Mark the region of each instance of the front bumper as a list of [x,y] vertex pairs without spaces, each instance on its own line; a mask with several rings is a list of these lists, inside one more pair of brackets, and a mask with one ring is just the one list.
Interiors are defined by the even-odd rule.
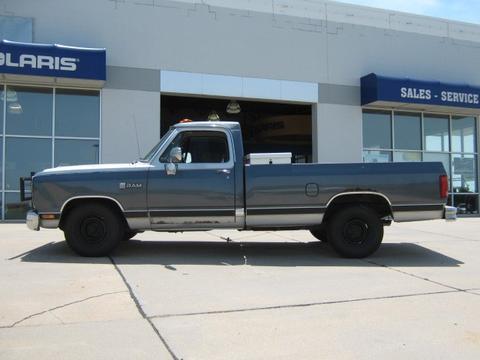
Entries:
[[38,231],[40,228],[40,218],[36,211],[31,210],[27,212],[26,219],[26,223],[27,227],[31,230]]
[[455,221],[457,218],[457,208],[455,207],[449,206],[445,206],[444,211],[444,219],[447,221]]

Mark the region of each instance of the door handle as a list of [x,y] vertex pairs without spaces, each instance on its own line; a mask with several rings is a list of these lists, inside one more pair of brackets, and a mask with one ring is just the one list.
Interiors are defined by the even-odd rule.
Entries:
[[220,169],[215,171],[220,174],[224,174],[228,175],[232,172],[228,169]]

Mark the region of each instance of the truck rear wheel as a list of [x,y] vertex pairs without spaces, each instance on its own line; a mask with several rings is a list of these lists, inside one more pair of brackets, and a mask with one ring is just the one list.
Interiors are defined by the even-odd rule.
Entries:
[[317,239],[323,242],[328,242],[328,236],[326,226],[322,224],[321,226],[314,228],[310,230],[311,234]]
[[351,258],[364,258],[374,253],[379,247],[383,239],[383,225],[380,218],[377,213],[368,207],[356,205],[346,207],[339,210],[331,216],[327,230],[329,241],[335,251],[344,257]]
[[124,237],[125,230],[124,225],[116,212],[107,205],[98,203],[92,204],[84,204],[74,208],[70,211],[66,220],[64,231],[66,240],[71,249],[81,256],[96,257],[108,255],[118,244],[120,240]]

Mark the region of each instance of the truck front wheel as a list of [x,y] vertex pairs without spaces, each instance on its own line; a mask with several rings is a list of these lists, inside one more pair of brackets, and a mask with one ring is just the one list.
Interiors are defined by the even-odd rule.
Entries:
[[370,208],[365,206],[356,205],[343,208],[334,213],[330,219],[328,225],[328,239],[335,251],[344,257],[351,258],[363,258],[368,256],[375,252],[379,247],[383,239],[383,225],[380,218],[377,213]]
[[67,242],[71,249],[81,256],[96,257],[108,255],[118,244],[120,240],[124,237],[124,225],[116,212],[107,205],[98,203],[80,205],[74,208],[69,213],[64,228],[65,237]]

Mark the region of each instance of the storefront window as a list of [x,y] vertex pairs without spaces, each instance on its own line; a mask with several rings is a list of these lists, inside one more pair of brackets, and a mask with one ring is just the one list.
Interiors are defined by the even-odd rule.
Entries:
[[396,162],[421,162],[422,160],[422,156],[420,152],[409,152],[396,151],[393,155],[393,161]]
[[449,116],[424,115],[424,146],[426,151],[448,152],[450,147],[449,144]]
[[453,116],[452,119],[452,152],[461,152],[472,153],[476,152],[476,134],[475,117],[465,117]]
[[5,220],[21,220],[25,219],[25,214],[29,208],[29,201],[20,202],[20,192],[6,192],[5,195]]
[[19,177],[28,177],[31,172],[36,172],[51,167],[51,161],[52,157],[51,152],[51,140],[49,139],[6,137],[6,144],[5,169],[5,190],[19,190]]
[[[478,214],[479,193],[477,161],[478,163],[477,144],[477,118],[471,116],[439,115],[435,114],[388,111],[364,110],[363,119],[363,137],[364,145],[363,162],[420,162],[441,162],[450,178],[448,204],[458,206],[460,214]],[[394,138],[393,144],[376,140],[379,136],[383,139]],[[371,120],[372,114],[376,114],[376,124]],[[391,129],[390,135],[387,130]]]
[[377,148],[388,149],[392,149],[391,132],[391,112],[373,111],[364,111],[363,116],[363,142],[364,148],[377,149]]
[[98,91],[75,90],[65,89],[57,89],[55,101],[55,135],[69,137],[99,137],[99,105],[100,101]]
[[421,150],[421,117],[419,114],[403,113],[395,113],[394,118],[394,145],[396,149],[409,150]]
[[16,86],[7,86],[6,117],[6,135],[51,136],[52,130],[52,121],[53,89],[49,88],[43,88]]
[[472,193],[477,192],[476,169],[476,156],[472,155],[458,154],[452,154],[452,165],[453,173],[452,177],[453,191],[455,193]]
[[55,166],[63,166],[85,164],[95,164],[99,162],[99,140],[87,140],[57,139],[55,142]]
[[25,219],[25,214],[28,209],[29,202],[20,202],[19,177],[29,177],[32,172],[37,172],[50,167],[62,165],[93,164],[99,162],[100,135],[100,92],[95,90],[85,90],[21,86],[0,85],[0,216],[0,220]]
[[366,150],[363,153],[363,162],[368,163],[382,163],[391,162],[392,160],[392,155],[390,151],[367,150]]

